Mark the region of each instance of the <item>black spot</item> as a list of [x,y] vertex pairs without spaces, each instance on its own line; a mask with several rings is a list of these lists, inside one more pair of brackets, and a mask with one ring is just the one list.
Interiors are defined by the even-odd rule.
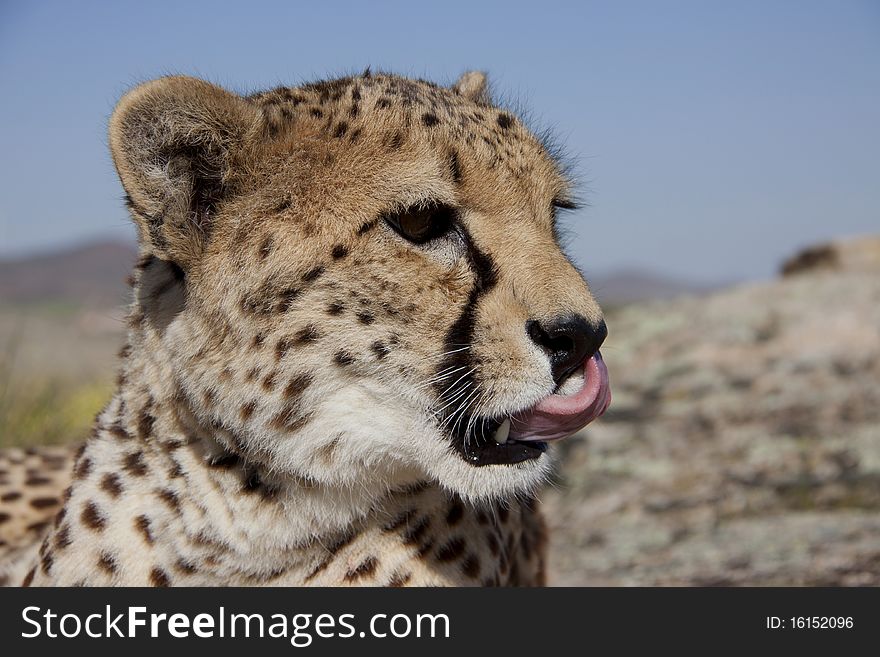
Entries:
[[319,563],[305,579],[305,581],[308,581],[327,568],[333,561],[336,554],[347,546],[359,535],[355,532],[342,537],[326,548],[327,552],[327,556]]
[[317,108],[312,108],[310,111],[311,116],[317,118],[321,118],[323,117],[323,113],[321,109]]
[[317,279],[324,273],[325,269],[324,267],[319,265],[311,269],[302,275],[302,282],[311,282]]
[[240,415],[242,420],[245,421],[249,420],[252,416],[256,408],[257,404],[256,400],[253,400],[243,405],[240,410]]
[[337,125],[333,133],[334,138],[339,138],[343,137],[346,133],[348,129],[348,124],[344,121],[340,121]]
[[509,518],[509,508],[503,504],[499,503],[496,508],[497,512],[497,516],[502,523],[506,523]]
[[391,106],[391,99],[382,97],[377,100],[376,105],[376,109],[385,109]]
[[357,231],[357,235],[361,236],[365,234],[374,228],[378,224],[378,220],[374,219],[365,223],[359,227]]
[[331,254],[334,260],[338,260],[348,255],[349,250],[346,246],[342,245],[337,245],[333,247]]
[[513,119],[508,113],[502,113],[498,115],[497,120],[498,125],[503,129],[501,130],[507,130],[513,123]]
[[459,502],[453,502],[449,508],[446,520],[448,525],[452,526],[456,524],[460,521],[463,516],[463,512],[464,510],[462,504]]
[[190,562],[183,559],[181,559],[176,562],[175,567],[176,569],[185,574],[190,575],[197,571],[196,565]]
[[102,478],[100,486],[103,490],[115,498],[119,496],[123,489],[119,476],[115,473],[108,473]]
[[382,529],[387,532],[395,531],[406,525],[416,516],[416,509],[410,509],[400,514],[388,522]]
[[178,495],[172,490],[167,488],[158,491],[157,494],[160,499],[173,511],[178,512],[180,511],[180,501]]
[[150,520],[146,515],[140,515],[135,518],[134,525],[144,538],[147,543],[151,544],[155,541],[151,531]]
[[462,572],[467,576],[475,580],[480,574],[480,560],[475,554],[469,554],[462,564]]
[[338,302],[333,302],[328,305],[326,310],[327,314],[334,316],[340,315],[344,310],[344,304]]
[[487,533],[486,536],[487,544],[492,554],[496,556],[500,553],[500,545],[498,540],[494,533]]
[[389,580],[386,586],[393,588],[402,587],[406,585],[411,579],[411,573],[402,572],[398,572],[393,575]]
[[296,399],[302,396],[313,380],[312,376],[308,374],[302,374],[292,378],[284,390],[284,397],[288,399]]
[[458,153],[454,150],[450,153],[449,160],[450,171],[455,184],[460,184],[462,180],[462,173]]
[[47,553],[43,555],[41,562],[41,568],[44,574],[48,575],[54,562],[54,560],[51,554]]
[[355,361],[354,357],[349,353],[343,350],[339,350],[334,355],[334,362],[338,365],[342,367],[347,366],[351,364]]
[[263,486],[263,482],[256,470],[253,470],[245,475],[243,485],[243,490],[246,492],[255,492],[260,490]]
[[239,458],[236,454],[230,453],[225,453],[225,454],[215,457],[209,460],[208,463],[210,467],[221,469],[228,469],[236,466],[239,462]]
[[371,576],[375,571],[379,563],[378,559],[372,556],[369,556],[362,561],[359,565],[354,568],[347,571],[344,579],[349,582],[352,582],[365,577]]
[[357,318],[359,322],[365,325],[371,325],[375,320],[375,316],[368,311],[359,311],[357,314]]
[[283,197],[274,207],[274,212],[282,212],[290,208],[292,204],[292,199],[288,196]]
[[278,311],[283,313],[288,311],[296,299],[300,296],[301,292],[300,288],[290,287],[282,291],[279,296]]
[[30,506],[36,509],[43,509],[59,505],[59,500],[54,497],[39,497],[31,500],[30,502]]
[[82,458],[77,464],[75,468],[74,473],[75,478],[79,479],[83,479],[87,477],[91,471],[92,467],[92,463],[91,459],[87,458]]
[[271,252],[274,246],[274,240],[272,236],[267,236],[262,242],[259,248],[259,256],[261,260],[266,259]]
[[147,467],[143,459],[143,452],[138,451],[125,456],[123,463],[123,468],[134,476],[144,476],[147,471]]
[[349,111],[349,116],[352,118],[356,118],[359,112],[359,105],[355,102],[351,107]]
[[314,325],[310,324],[298,331],[294,338],[295,344],[300,345],[310,343],[317,341],[321,336],[317,328]]
[[81,520],[85,526],[96,531],[102,531],[106,525],[106,519],[94,502],[89,501],[85,505],[81,514]]
[[56,548],[61,549],[68,547],[71,543],[70,533],[70,529],[68,525],[65,525],[56,532],[55,537],[55,544]]
[[464,540],[460,538],[456,538],[451,540],[438,549],[436,556],[437,560],[441,562],[445,562],[452,561],[459,558],[464,552],[466,546]]
[[106,552],[102,552],[99,557],[98,562],[98,566],[103,570],[109,574],[115,574],[118,567],[115,558],[110,554]]
[[372,343],[371,348],[373,352],[376,356],[378,360],[382,359],[390,353],[390,348],[381,341],[376,341]]
[[155,566],[150,573],[150,585],[154,587],[168,587],[170,583],[169,577],[165,571]]
[[311,421],[312,414],[302,414],[302,410],[296,402],[290,403],[277,414],[271,421],[271,426],[276,429],[292,433],[298,431]]
[[422,115],[422,120],[423,124],[428,127],[432,127],[436,125],[440,122],[438,118],[435,114],[429,112]]
[[396,131],[391,137],[388,142],[388,147],[392,150],[397,150],[403,145],[404,141],[404,136],[402,132]]
[[416,544],[421,538],[427,530],[430,524],[430,518],[426,516],[420,519],[416,524],[408,528],[406,532],[403,535],[403,540],[405,544],[410,545]]
[[138,437],[142,439],[147,439],[152,435],[155,418],[147,409],[153,404],[151,402],[146,408],[142,410],[139,416],[137,426]]
[[264,378],[262,382],[262,386],[265,390],[269,391],[273,389],[276,383],[277,377],[277,372],[272,371]]

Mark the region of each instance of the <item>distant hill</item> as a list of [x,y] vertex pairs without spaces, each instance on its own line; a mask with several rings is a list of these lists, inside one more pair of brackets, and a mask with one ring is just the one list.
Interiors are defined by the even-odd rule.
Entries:
[[659,299],[667,299],[687,295],[700,295],[709,293],[719,288],[719,284],[702,284],[686,281],[639,269],[627,269],[589,277],[590,288],[601,303],[612,305],[620,305],[640,301]]
[[111,241],[100,241],[53,252],[0,260],[0,304],[28,304],[52,302],[70,303],[80,306],[99,308],[116,307],[126,302],[127,287],[126,280],[137,257],[136,247],[130,243]]

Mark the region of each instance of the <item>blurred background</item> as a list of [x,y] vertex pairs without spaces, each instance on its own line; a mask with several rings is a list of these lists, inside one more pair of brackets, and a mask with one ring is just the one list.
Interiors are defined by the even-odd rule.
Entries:
[[604,349],[616,398],[607,416],[564,445],[557,480],[545,493],[552,528],[551,581],[555,584],[880,584],[880,238],[880,14],[877,1],[605,2],[541,2],[529,6],[498,2],[23,2],[0,0],[0,377],[0,446],[80,441],[113,388],[115,354],[122,342],[128,274],[137,250],[106,146],[106,121],[116,101],[131,85],[168,73],[194,74],[242,93],[360,71],[368,67],[449,83],[470,68],[488,71],[496,98],[525,117],[533,128],[554,133],[578,182],[583,208],[566,216],[567,250],[584,271],[607,311],[610,336]]

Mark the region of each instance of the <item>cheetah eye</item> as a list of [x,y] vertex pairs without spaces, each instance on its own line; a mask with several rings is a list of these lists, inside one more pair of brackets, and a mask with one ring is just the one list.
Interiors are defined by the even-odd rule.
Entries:
[[416,244],[423,244],[448,232],[452,226],[456,215],[455,209],[445,204],[435,203],[427,205],[416,205],[401,211],[395,211],[384,214],[382,218],[398,232],[404,238]]

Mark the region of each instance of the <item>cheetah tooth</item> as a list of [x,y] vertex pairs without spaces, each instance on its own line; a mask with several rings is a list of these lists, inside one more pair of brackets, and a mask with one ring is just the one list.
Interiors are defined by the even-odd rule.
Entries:
[[506,418],[499,426],[496,431],[494,435],[494,439],[496,443],[501,444],[506,443],[509,435],[511,423],[509,418]]

